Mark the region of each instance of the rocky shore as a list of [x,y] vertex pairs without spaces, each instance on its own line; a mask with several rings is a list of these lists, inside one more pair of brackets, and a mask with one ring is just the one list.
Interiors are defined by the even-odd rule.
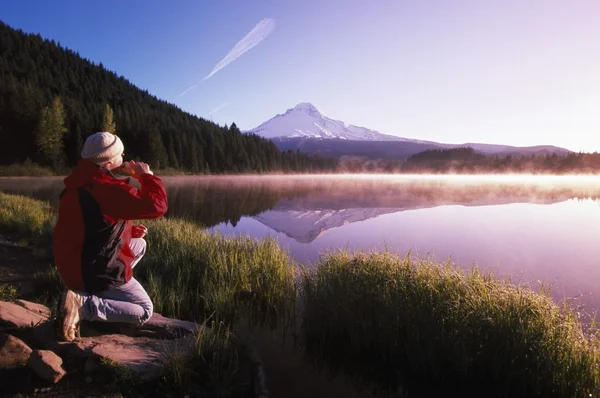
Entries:
[[[208,391],[201,377],[197,377],[189,364],[203,360],[197,348],[199,339],[209,340],[212,332],[211,328],[191,322],[164,317],[157,313],[142,327],[96,322],[81,322],[81,336],[71,343],[58,340],[55,330],[53,309],[33,301],[37,284],[36,275],[49,264],[33,254],[27,245],[17,245],[14,239],[3,236],[0,247],[0,285],[4,292],[12,288],[12,297],[0,301],[0,397],[59,397],[210,396],[269,397],[262,361],[253,347],[235,341],[238,354],[237,372],[234,380],[229,380],[220,392]],[[208,362],[202,366],[212,366]]]
[[[139,389],[137,393],[123,394],[120,382],[130,383],[131,387],[147,386],[149,382],[160,382],[164,375],[167,364],[197,355],[195,343],[198,333],[211,333],[205,327],[191,322],[167,318],[155,313],[143,327],[132,327],[127,325],[82,322],[81,337],[72,342],[59,341],[56,336],[50,309],[43,305],[23,300],[17,300],[13,302],[0,301],[0,380],[3,395],[14,396],[24,396],[43,393],[53,393],[52,396],[74,396],[74,389],[88,397],[87,384],[92,394],[116,396],[145,395]],[[249,396],[264,397],[268,395],[259,357],[247,346],[247,361],[240,370],[250,377],[238,388],[247,392],[236,396]],[[166,392],[169,386],[162,385]],[[175,387],[172,396],[177,396]],[[198,385],[198,393],[203,389]]]

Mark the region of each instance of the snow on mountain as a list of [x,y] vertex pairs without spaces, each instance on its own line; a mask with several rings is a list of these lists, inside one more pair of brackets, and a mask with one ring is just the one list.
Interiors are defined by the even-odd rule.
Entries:
[[[342,201],[348,204],[362,205],[365,207],[353,207],[337,208],[340,203],[339,198],[333,199],[316,194],[299,202],[295,200],[284,200],[271,209],[252,217],[259,222],[277,232],[282,233],[300,243],[310,243],[328,231],[353,223],[367,220],[390,214],[419,209],[441,206],[484,206],[523,203],[549,204],[561,202],[572,198],[572,194],[567,191],[551,195],[543,192],[535,193],[517,186],[508,186],[496,188],[504,194],[500,195],[485,190],[476,192],[470,191],[463,186],[449,185],[453,188],[444,187],[430,188],[422,187],[421,195],[415,195],[405,192],[399,193],[393,191],[383,194],[369,196],[351,195]],[[438,193],[443,191],[447,197]]]
[[338,210],[330,209],[298,211],[292,210],[270,210],[253,217],[253,218],[277,232],[282,233],[300,243],[310,243],[327,231],[350,223],[362,221],[377,217],[384,214],[396,213],[403,210],[399,208],[359,208],[357,209],[342,209]]
[[570,150],[550,145],[542,145],[526,147],[521,147],[506,145],[477,143],[451,144],[387,135],[374,130],[345,123],[322,115],[316,107],[310,103],[301,103],[283,113],[279,114],[255,128],[244,133],[253,133],[265,138],[273,140],[280,150],[300,150],[305,153],[329,156],[336,153],[341,156],[350,154],[364,156],[371,156],[376,153],[380,156],[382,152],[381,146],[387,142],[394,141],[382,151],[392,151],[396,157],[407,157],[415,153],[430,149],[445,149],[469,146],[479,152],[486,154],[547,154],[551,153],[568,154]]
[[427,143],[427,141],[423,141],[383,134],[371,129],[347,124],[341,121],[331,119],[321,114],[315,106],[309,103],[300,103],[293,108],[289,109],[283,114],[279,114],[257,127],[245,133],[253,133],[268,139],[284,137],[291,138],[305,138],[338,139],[360,141],[397,141]]

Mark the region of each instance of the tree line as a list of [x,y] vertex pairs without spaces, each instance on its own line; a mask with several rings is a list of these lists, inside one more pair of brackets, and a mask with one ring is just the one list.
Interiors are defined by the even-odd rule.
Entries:
[[88,135],[98,131],[109,131],[120,136],[126,147],[127,159],[142,159],[158,169],[172,168],[194,173],[212,173],[313,172],[333,171],[336,166],[336,160],[289,151],[282,152],[270,141],[255,135],[242,134],[237,125],[221,126],[186,112],[136,87],[123,77],[81,57],[77,52],[64,48],[53,40],[45,40],[38,34],[28,34],[12,28],[0,21],[0,164],[20,163],[28,160],[61,172],[74,165],[79,159],[83,142]]
[[586,153],[522,155],[517,154],[485,155],[468,148],[429,150],[414,155],[405,160],[376,160],[350,156],[327,158],[291,150],[281,151],[271,141],[252,134],[242,134],[236,125],[221,126],[191,114],[136,87],[123,77],[83,58],[76,52],[62,47],[60,43],[14,29],[0,21],[0,166],[32,161],[58,172],[64,172],[78,162],[83,142],[87,136],[98,131],[108,131],[118,134],[126,146],[127,159],[144,159],[156,169],[174,169],[204,174],[281,172],[298,173],[360,172],[411,173],[415,172],[432,173],[523,172],[546,173],[596,173],[600,168],[600,155]]
[[471,147],[461,147],[459,148],[426,150],[415,154],[404,160],[370,160],[362,158],[351,157],[341,158],[339,163],[338,170],[347,172],[388,173],[454,173],[467,174],[490,173],[522,173],[545,174],[597,174],[600,170],[600,153],[579,153],[571,152],[567,154],[547,153],[542,153],[526,155],[520,154],[500,154],[488,155],[478,152]]

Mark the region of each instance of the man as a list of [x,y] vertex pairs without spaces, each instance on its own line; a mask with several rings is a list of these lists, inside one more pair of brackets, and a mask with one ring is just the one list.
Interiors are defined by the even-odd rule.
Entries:
[[[153,311],[153,305],[146,291],[132,275],[133,268],[145,253],[146,243],[143,238],[148,230],[142,225],[132,225],[131,220],[158,218],[166,212],[168,205],[165,189],[161,179],[155,176],[146,163],[133,161],[123,164],[124,147],[119,137],[107,132],[99,132],[89,136],[86,140],[81,154],[82,158],[69,176],[64,179],[65,189],[61,195],[58,218],[53,237],[55,261],[59,272],[68,289],[61,297],[57,321],[59,330],[65,340],[72,341],[77,333],[80,320],[133,323],[140,325],[149,319]],[[115,178],[112,172],[119,168],[140,182],[140,189],[131,186],[123,179]]]

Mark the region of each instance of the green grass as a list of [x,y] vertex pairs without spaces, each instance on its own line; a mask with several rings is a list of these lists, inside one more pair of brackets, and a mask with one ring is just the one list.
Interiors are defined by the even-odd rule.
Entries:
[[307,352],[317,363],[329,365],[334,371],[340,370],[391,391],[403,384],[414,385],[416,380],[425,385],[443,386],[445,392],[482,392],[484,396],[557,397],[594,396],[600,392],[599,345],[594,327],[589,334],[585,333],[576,313],[569,308],[556,305],[545,291],[535,292],[523,286],[516,286],[475,269],[466,273],[449,264],[441,265],[428,261],[395,256],[389,253],[352,254],[340,252],[323,257],[315,272],[305,274],[302,285],[303,338]]
[[144,285],[155,303],[155,309],[159,312],[171,316],[202,321],[210,318],[231,323],[241,315],[251,314],[256,324],[268,324],[274,326],[292,310],[295,294],[291,261],[288,254],[279,247],[274,240],[256,240],[248,237],[228,238],[218,234],[210,234],[190,221],[162,219],[145,222],[150,231],[147,238],[149,250],[140,269],[135,274],[145,281]]
[[22,163],[17,163],[9,165],[0,165],[0,176],[31,176],[42,177],[51,176],[55,175],[52,170],[38,165],[32,162],[29,159]]
[[244,359],[243,346],[238,343],[228,326],[222,323],[217,324],[213,322],[209,325],[202,324],[196,333],[188,336],[181,340],[179,346],[163,353],[159,359],[162,370],[156,378],[150,381],[138,380],[132,372],[125,366],[109,359],[102,359],[103,368],[110,374],[109,380],[125,395],[129,397],[163,396],[196,397],[245,397],[252,396],[252,369],[248,360]]
[[9,232],[18,234],[22,238],[28,239],[32,238],[46,242],[51,242],[52,234],[56,219],[56,213],[49,203],[19,195],[7,194],[0,192],[0,225],[2,229]]
[[212,322],[209,328],[204,324],[200,327],[195,337],[192,355],[187,355],[182,351],[170,353],[163,358],[162,363],[164,370],[162,376],[166,384],[177,389],[180,396],[188,395],[218,397],[246,396],[252,387],[251,372],[247,362],[243,360],[242,346],[238,344],[236,338],[226,324]]
[[56,313],[58,301],[59,301],[61,292],[67,288],[61,278],[57,268],[53,264],[45,271],[36,273],[34,277],[35,280],[33,289],[34,293],[32,300],[45,305],[49,308],[51,313],[50,318],[55,319],[57,314]]
[[[291,261],[288,254],[279,247],[273,239],[260,241],[249,238],[228,238],[218,235],[211,235],[191,222],[163,218],[144,221],[151,233],[146,237],[149,249],[140,267],[136,269],[136,275],[144,284],[154,302],[156,311],[164,315],[202,322],[208,318],[233,323],[240,312],[253,314],[256,323],[275,325],[291,308],[295,294]],[[33,237],[40,251],[51,242],[53,228],[56,221],[56,212],[48,203],[22,196],[0,193],[0,227],[26,237]],[[49,272],[47,280],[56,280],[56,273]],[[45,290],[54,290],[51,285]],[[52,291],[46,296],[53,296]]]
[[[194,369],[209,368],[216,373],[200,372],[216,385],[227,386],[238,365],[230,329],[236,320],[251,316],[255,324],[287,323],[299,296],[302,348],[316,362],[388,391],[396,391],[400,386],[414,390],[418,385],[441,386],[445,395],[451,392],[489,396],[543,397],[597,396],[600,392],[600,346],[595,325],[585,331],[577,313],[567,305],[559,306],[551,298],[547,290],[534,291],[527,287],[513,284],[477,270],[465,272],[451,265],[395,256],[389,253],[353,254],[341,252],[324,257],[311,272],[305,270],[297,285],[294,280],[294,265],[288,254],[271,239],[231,238],[208,233],[190,221],[163,219],[143,222],[149,229],[147,254],[135,273],[149,292],[157,311],[164,315],[218,325],[216,335],[203,335],[197,359],[172,356],[165,364],[168,371],[164,377],[173,386],[182,386],[200,376]],[[41,240],[50,238],[56,215],[48,203],[0,193],[0,227]],[[45,297],[53,297],[58,278],[54,270],[42,278],[47,282]],[[11,297],[7,289],[0,294]]]
[[12,302],[16,300],[17,300],[17,289],[13,286],[9,284],[0,284],[0,301],[7,301]]

